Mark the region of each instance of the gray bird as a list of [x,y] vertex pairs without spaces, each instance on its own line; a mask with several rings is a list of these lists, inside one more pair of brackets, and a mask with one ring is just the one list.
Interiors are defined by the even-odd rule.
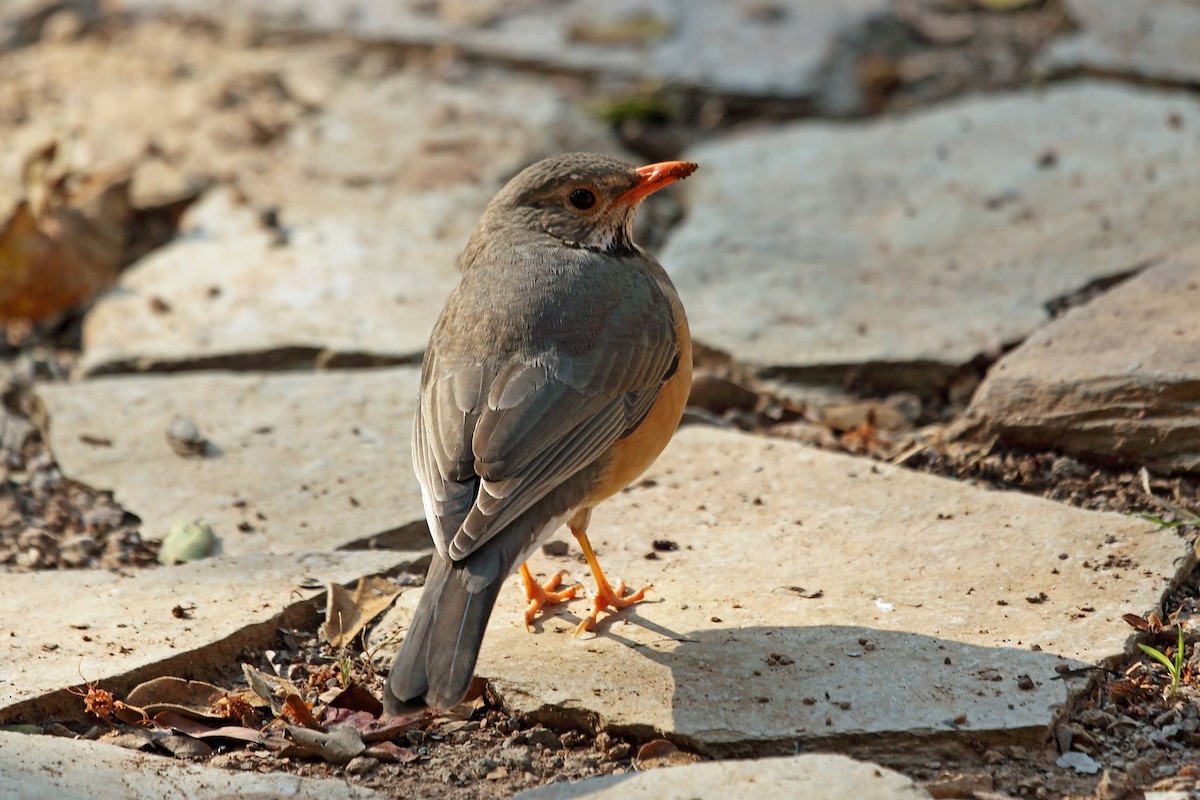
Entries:
[[576,587],[556,592],[564,572],[538,586],[523,562],[564,522],[576,537],[598,584],[592,611],[577,630],[593,627],[600,612],[641,601],[646,589],[626,595],[624,584],[611,588],[585,534],[593,506],[627,486],[656,459],[677,427],[691,386],[692,345],[684,311],[666,271],[632,241],[632,218],[641,201],[652,192],[693,173],[696,163],[673,161],[637,168],[601,154],[575,153],[539,161],[515,176],[488,205],[461,257],[462,276],[437,321],[425,355],[411,450],[435,550],[417,610],[385,684],[385,710],[392,715],[417,702],[444,709],[460,702],[468,690],[489,616],[504,581],[519,564],[528,599],[527,624],[542,606],[572,598]]

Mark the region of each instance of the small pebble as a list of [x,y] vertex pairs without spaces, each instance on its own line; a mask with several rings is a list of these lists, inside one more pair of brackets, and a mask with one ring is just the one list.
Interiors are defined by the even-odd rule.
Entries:
[[347,773],[358,776],[365,775],[375,770],[378,765],[378,761],[374,758],[363,756],[358,756],[351,759],[347,764],[345,768]]
[[185,457],[202,457],[207,454],[208,442],[199,429],[192,421],[182,417],[175,417],[170,424],[166,434],[169,445],[176,454]]

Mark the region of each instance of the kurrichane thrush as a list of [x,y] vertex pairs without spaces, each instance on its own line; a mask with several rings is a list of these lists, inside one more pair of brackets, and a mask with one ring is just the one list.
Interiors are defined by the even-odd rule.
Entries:
[[610,588],[585,533],[593,507],[637,478],[663,450],[679,422],[691,384],[692,352],[686,316],[666,271],[631,240],[634,213],[645,196],[694,172],[694,163],[673,161],[636,168],[607,156],[577,152],[540,161],[515,176],[488,205],[461,257],[462,278],[440,314],[425,354],[411,449],[429,526],[436,548],[420,601],[385,687],[385,706],[392,714],[408,702],[443,708],[459,703],[469,687],[489,616],[504,581],[519,564],[530,603],[527,623],[541,606],[574,596],[575,587],[556,592],[562,572],[540,587],[523,562],[564,522],[577,539],[598,584],[591,613],[579,626],[589,629],[604,608],[623,608],[641,599],[645,590],[626,595],[623,584]]

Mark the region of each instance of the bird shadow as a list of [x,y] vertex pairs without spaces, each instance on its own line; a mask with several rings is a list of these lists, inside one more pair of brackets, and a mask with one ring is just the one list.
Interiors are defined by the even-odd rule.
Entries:
[[[613,696],[601,702],[610,729],[640,738],[663,734],[688,748],[718,758],[782,755],[817,749],[878,757],[881,752],[953,752],[977,757],[981,746],[1012,744],[1041,747],[1057,715],[1088,683],[1086,677],[1063,675],[1089,664],[1028,646],[984,646],[931,635],[850,625],[714,627],[680,632],[635,613],[636,607],[621,612],[620,619],[657,635],[652,641],[641,635],[625,636],[606,625],[598,635],[643,656],[650,664],[628,663],[630,697]],[[670,703],[670,727],[650,732],[633,720],[656,716],[644,710],[661,703]],[[670,687],[670,698],[641,687],[657,684]],[[657,679],[662,667],[669,671],[669,679]]]

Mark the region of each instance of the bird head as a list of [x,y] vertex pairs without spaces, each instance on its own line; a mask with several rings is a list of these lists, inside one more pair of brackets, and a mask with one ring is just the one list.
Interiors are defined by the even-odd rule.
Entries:
[[635,167],[617,159],[594,153],[572,153],[549,158],[535,163],[516,175],[490,203],[481,226],[489,224],[505,228],[513,226],[532,231],[535,235],[552,237],[570,246],[611,253],[633,250],[632,225],[635,212],[642,200],[655,191],[690,175],[698,166],[693,162],[670,161]]

